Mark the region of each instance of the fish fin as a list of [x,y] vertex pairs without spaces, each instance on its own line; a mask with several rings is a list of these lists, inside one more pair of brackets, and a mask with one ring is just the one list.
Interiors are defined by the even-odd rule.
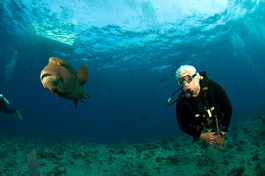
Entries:
[[83,101],[84,100],[80,98],[80,99],[85,105],[87,107],[86,103]]
[[75,105],[76,108],[77,106],[78,99],[74,99],[73,101]]
[[79,69],[77,75],[78,79],[79,77],[80,83],[81,85],[85,84],[87,82],[89,75],[88,77],[88,73],[86,65],[82,65]]
[[90,98],[90,97],[86,92],[87,97]]

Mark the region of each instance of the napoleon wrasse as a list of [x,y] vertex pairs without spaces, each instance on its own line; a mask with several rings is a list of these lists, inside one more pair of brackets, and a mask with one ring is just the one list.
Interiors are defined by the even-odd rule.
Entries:
[[90,97],[87,93],[86,88],[84,84],[87,82],[88,78],[88,73],[86,65],[82,65],[76,73],[75,69],[72,66],[63,60],[59,58],[55,57],[51,57],[50,56],[48,65],[41,71],[40,78],[44,88],[49,90],[56,95],[63,98],[69,99],[74,101],[75,106],[77,106],[78,99],[80,100],[86,105],[82,98],[88,99]]

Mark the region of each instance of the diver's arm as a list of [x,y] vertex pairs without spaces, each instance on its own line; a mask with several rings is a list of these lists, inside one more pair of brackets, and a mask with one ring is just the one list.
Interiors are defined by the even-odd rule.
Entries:
[[3,112],[8,113],[16,113],[18,111],[11,109],[7,108],[3,108]]
[[224,116],[223,117],[223,122],[221,131],[224,132],[226,132],[229,126],[231,120],[232,114],[232,106],[229,99],[227,95],[221,86],[216,82],[215,82],[213,86],[213,89],[214,95],[218,104],[219,104],[222,112]]
[[187,115],[185,111],[186,111],[186,107],[184,106],[182,101],[177,101],[176,110],[177,119],[180,130],[187,134],[197,138],[199,138],[201,134],[201,131],[196,130],[195,128],[191,127],[187,119],[188,119]]

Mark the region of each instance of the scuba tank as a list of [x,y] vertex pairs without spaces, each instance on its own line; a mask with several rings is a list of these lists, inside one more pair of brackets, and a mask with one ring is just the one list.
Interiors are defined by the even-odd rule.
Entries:
[[10,104],[9,101],[2,95],[4,94],[0,94],[0,100],[4,100],[3,101],[7,108]]

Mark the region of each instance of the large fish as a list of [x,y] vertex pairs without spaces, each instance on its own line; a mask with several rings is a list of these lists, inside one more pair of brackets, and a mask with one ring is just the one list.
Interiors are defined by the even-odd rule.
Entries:
[[78,99],[80,100],[86,105],[82,98],[88,99],[90,95],[88,95],[84,84],[87,82],[88,78],[88,74],[86,65],[82,65],[76,73],[75,69],[72,66],[63,60],[59,58],[55,57],[51,57],[50,56],[48,65],[41,71],[40,78],[44,88],[49,90],[56,95],[63,98],[69,99],[74,101],[75,106],[77,106]]

